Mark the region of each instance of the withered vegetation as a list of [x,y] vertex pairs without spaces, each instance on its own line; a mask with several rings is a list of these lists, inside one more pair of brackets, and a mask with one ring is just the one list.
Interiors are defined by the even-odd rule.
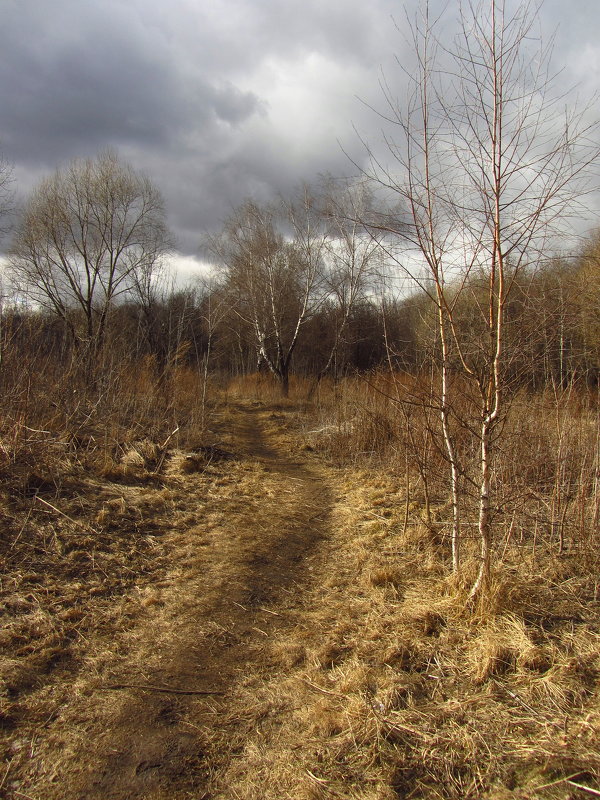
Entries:
[[[568,468],[580,476],[595,427],[582,399],[561,417],[580,448],[559,463],[550,459],[557,427],[529,424],[524,412],[514,416],[515,437],[534,436],[511,474],[511,458],[501,465],[505,507],[497,517],[493,584],[484,604],[471,605],[466,597],[477,562],[467,563],[460,577],[450,575],[450,515],[433,450],[426,454],[427,426],[415,414],[408,439],[401,412],[373,378],[320,387],[313,405],[273,401],[263,380],[230,383],[226,394],[213,393],[209,428],[189,427],[174,433],[163,405],[164,428],[135,426],[135,435],[96,416],[77,441],[41,419],[4,439],[2,494],[2,791],[10,798],[306,798],[576,798],[600,792],[600,643],[597,549],[576,490],[558,517],[563,535],[548,516],[558,469],[564,482]],[[427,463],[428,486],[407,450],[414,445]],[[295,397],[309,389],[292,384]]]

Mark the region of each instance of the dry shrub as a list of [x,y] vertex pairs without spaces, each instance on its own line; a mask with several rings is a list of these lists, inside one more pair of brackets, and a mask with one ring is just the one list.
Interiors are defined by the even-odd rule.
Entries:
[[[493,468],[493,522],[495,547],[494,560],[509,560],[548,546],[559,552],[596,552],[600,534],[600,484],[598,480],[600,429],[596,407],[584,391],[573,387],[559,391],[548,390],[536,395],[522,393],[513,398],[496,447]],[[444,549],[448,555],[451,508],[449,501],[449,472],[440,431],[439,413],[435,409],[435,387],[423,376],[378,372],[358,378],[346,378],[335,384],[323,380],[315,404],[315,416],[304,427],[306,447],[322,452],[336,464],[356,466],[373,465],[399,476],[404,503],[404,536],[412,536],[414,545]],[[477,552],[478,441],[471,431],[479,415],[468,385],[455,377],[453,390],[462,398],[460,408],[453,408],[452,422],[454,441],[466,479],[461,482],[463,533],[463,555],[466,561]],[[423,536],[417,536],[421,522]]]
[[121,460],[126,472],[130,471],[134,473],[138,471],[148,470],[152,470],[156,464],[160,451],[160,446],[148,439],[143,439],[126,447],[125,451],[122,456]]
[[[27,370],[17,361],[13,364],[9,353],[3,368],[2,422],[0,426],[0,478],[13,485],[21,485],[26,492],[35,483],[51,485],[59,494],[64,478],[84,473],[116,480],[152,472],[160,459],[164,443],[183,445],[204,441],[209,410],[200,403],[202,379],[194,369],[176,365],[167,372],[159,373],[152,358],[131,362],[117,360],[101,367],[95,381],[86,382],[79,371],[68,361],[64,364],[54,359],[36,359],[34,354],[25,357]],[[216,395],[208,392],[209,409],[216,402]]]
[[337,463],[351,463],[364,462],[374,459],[378,461],[397,446],[401,423],[390,399],[381,392],[376,384],[382,381],[380,374],[368,379],[347,378],[336,385],[322,381],[317,401],[318,423],[315,428],[307,433],[311,441]]

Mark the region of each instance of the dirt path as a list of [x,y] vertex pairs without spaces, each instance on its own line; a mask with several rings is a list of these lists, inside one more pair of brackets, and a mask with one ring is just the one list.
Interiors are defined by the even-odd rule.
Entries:
[[241,747],[252,720],[231,712],[238,689],[258,684],[279,666],[271,656],[273,640],[285,635],[286,621],[308,581],[320,540],[326,535],[331,496],[320,470],[292,458],[279,441],[277,413],[241,405],[223,422],[236,460],[220,463],[208,487],[203,474],[185,476],[184,492],[197,492],[197,503],[205,509],[195,525],[170,534],[170,569],[157,602],[122,639],[110,673],[80,675],[72,699],[57,714],[35,743],[29,780],[14,791],[14,797],[54,800],[192,798],[219,797],[219,777]]

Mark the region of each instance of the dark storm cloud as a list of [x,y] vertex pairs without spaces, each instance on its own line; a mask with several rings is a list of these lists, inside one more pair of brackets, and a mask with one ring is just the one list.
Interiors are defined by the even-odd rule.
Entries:
[[134,16],[120,3],[102,5],[88,4],[88,13],[81,15],[82,3],[37,4],[26,1],[13,6],[12,18],[3,21],[14,26],[3,53],[4,76],[0,83],[1,132],[4,149],[19,163],[48,164],[83,153],[92,153],[108,144],[134,143],[139,147],[167,147],[193,126],[203,127],[218,119],[237,124],[258,109],[260,103],[252,93],[238,91],[232,85],[219,82],[218,76],[187,75],[160,36],[144,27],[143,20]]
[[[56,0],[52,5],[34,0],[21,0],[6,4],[1,22],[7,37],[0,91],[1,122],[0,139],[6,156],[15,163],[17,176],[26,189],[44,172],[74,157],[92,155],[107,146],[117,147],[123,155],[150,174],[166,195],[171,221],[183,250],[194,250],[202,229],[213,227],[247,194],[263,198],[338,166],[343,159],[337,140],[349,120],[340,118],[334,126],[326,117],[334,108],[321,109],[321,118],[312,120],[311,142],[297,142],[298,127],[289,114],[280,115],[271,103],[274,84],[286,85],[285,73],[314,53],[323,53],[331,63],[363,64],[369,62],[373,25],[362,7],[351,8],[346,2],[276,2],[265,0],[214,3],[177,0],[168,4],[161,2]],[[350,97],[355,87],[340,85],[338,94]],[[272,79],[259,74],[264,64],[270,62]],[[264,121],[258,128],[244,124],[256,119]],[[305,117],[314,113],[304,97]],[[298,91],[297,80],[288,92]],[[314,136],[320,125],[324,135]]]
[[[0,23],[3,34],[2,70],[0,74],[0,149],[13,164],[21,192],[26,193],[41,176],[74,157],[91,156],[106,147],[116,147],[124,158],[149,175],[165,194],[170,221],[182,252],[195,252],[204,229],[213,229],[248,194],[263,200],[325,172],[349,173],[355,170],[339,143],[358,161],[365,155],[351,125],[376,143],[381,123],[367,106],[381,106],[379,68],[398,77],[394,54],[404,61],[402,30],[406,24],[402,6],[394,0],[328,0],[58,0],[0,0]],[[569,13],[569,41],[586,26]],[[587,11],[587,30],[600,14],[588,0],[581,0]],[[550,14],[560,21],[559,0],[549,0]],[[451,15],[458,3],[449,2]]]

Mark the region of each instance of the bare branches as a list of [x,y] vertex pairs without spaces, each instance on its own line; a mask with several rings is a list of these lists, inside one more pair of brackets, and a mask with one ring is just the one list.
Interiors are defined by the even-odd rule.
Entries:
[[147,178],[135,172],[112,152],[106,152],[94,160],[77,161],[42,182],[27,202],[11,251],[11,266],[14,279],[34,302],[58,315],[70,326],[76,343],[86,345],[92,361],[101,349],[109,312],[117,298],[131,291],[148,294],[155,274],[169,245],[162,198]]
[[306,191],[298,203],[289,203],[284,210],[259,206],[251,201],[246,202],[227,221],[220,237],[212,240],[211,247],[224,267],[226,284],[234,312],[251,332],[258,365],[264,364],[278,378],[284,395],[288,394],[290,365],[302,327],[322,301],[322,255],[324,244],[323,226]]
[[[458,34],[449,44],[440,36],[440,20],[432,22],[426,1],[410,27],[417,70],[409,74],[410,88],[407,105],[398,103],[387,80],[381,82],[385,103],[382,119],[392,130],[386,141],[391,167],[368,148],[369,171],[376,183],[399,198],[409,219],[392,255],[400,268],[426,289],[437,310],[437,332],[440,346],[439,399],[441,425],[451,471],[451,492],[454,511],[453,555],[454,569],[459,567],[460,512],[458,431],[469,433],[469,447],[479,449],[479,521],[481,569],[472,594],[481,590],[490,569],[492,479],[497,433],[506,408],[506,361],[504,324],[508,297],[521,272],[543,252],[587,189],[590,167],[599,157],[595,125],[587,123],[587,108],[557,113],[563,98],[552,95],[554,77],[549,70],[550,48],[535,34],[537,3],[510,4],[504,0],[465,0],[460,4]],[[479,399],[478,420],[460,419],[451,410],[461,405],[452,395],[449,371],[458,367],[472,385]],[[458,309],[468,301],[478,309],[479,341],[469,340],[460,327]]]
[[265,366],[279,381],[283,394],[287,393],[292,359],[309,321],[328,316],[333,323],[314,360],[318,380],[331,368],[348,325],[352,311],[373,282],[380,255],[378,236],[365,222],[366,213],[371,213],[372,196],[363,184],[329,179],[316,191],[302,187],[291,200],[282,198],[276,206],[265,207],[248,200],[228,219],[220,236],[212,239],[210,246],[222,266],[233,312],[241,323],[256,353],[258,367]]

